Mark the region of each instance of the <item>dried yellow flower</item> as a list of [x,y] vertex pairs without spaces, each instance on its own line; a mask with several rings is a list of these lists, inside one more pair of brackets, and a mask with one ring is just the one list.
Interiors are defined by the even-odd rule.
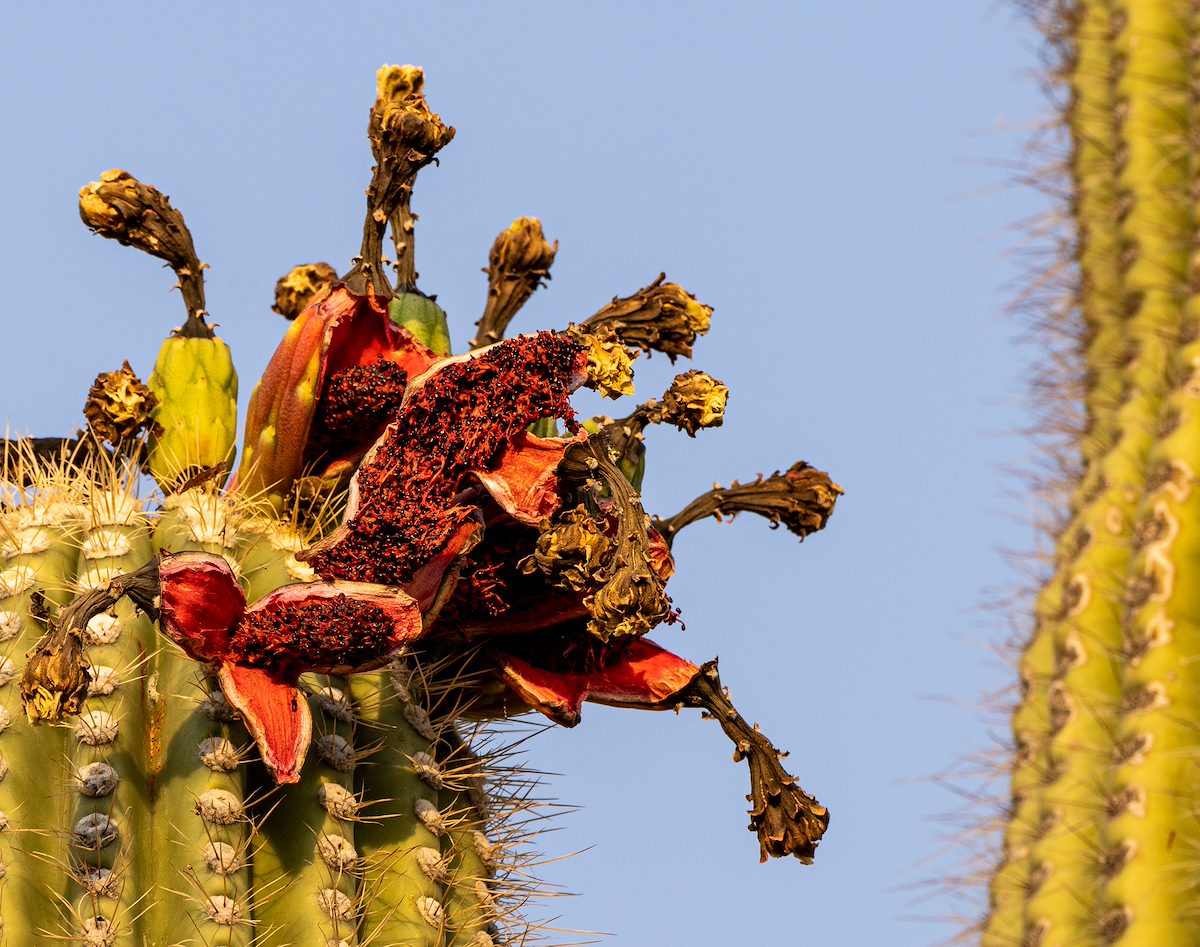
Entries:
[[719,427],[723,422],[725,408],[730,389],[704,372],[692,370],[677,376],[669,389],[663,396],[662,407],[663,420],[694,437],[696,431],[702,428]]

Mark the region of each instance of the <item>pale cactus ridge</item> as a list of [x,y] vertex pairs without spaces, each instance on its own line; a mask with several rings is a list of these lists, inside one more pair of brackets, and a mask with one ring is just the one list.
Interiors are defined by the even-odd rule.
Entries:
[[1095,947],[1200,943],[1196,864],[1200,835],[1194,815],[1200,791],[1200,618],[1192,573],[1200,562],[1200,512],[1194,493],[1200,461],[1200,315],[1195,204],[1200,103],[1194,79],[1200,70],[1200,24],[1194,4],[1172,0],[1074,0],[1033,6],[1046,36],[1050,79],[1062,93],[1059,131],[1070,152],[1065,167],[1067,227],[1061,271],[1069,274],[1065,305],[1041,316],[1060,337],[1071,338],[1057,384],[1059,418],[1078,414],[1079,423],[1062,422],[1069,455],[1058,491],[1054,552],[1034,607],[1033,630],[1018,659],[1020,696],[1012,717],[1013,743],[1000,858],[990,875],[988,912],[974,931],[986,946]]
[[[367,130],[374,159],[360,251],[341,278],[329,264],[300,264],[275,284],[275,312],[292,321],[249,401],[240,468],[234,473],[238,383],[232,352],[206,322],[204,270],[182,215],[159,190],[115,168],[80,190],[80,216],[93,231],[167,261],[177,277],[188,319],[165,340],[146,385],[129,366],[98,374],[84,405],[85,429],[70,437],[5,439],[0,493],[0,947],[25,947],[41,938],[90,947],[500,947],[574,935],[534,916],[549,889],[539,881],[539,836],[556,807],[538,794],[539,773],[524,766],[528,712],[575,727],[586,701],[649,711],[698,709],[728,737],[750,777],[748,820],[761,856],[813,861],[830,814],[781,764],[786,755],[735,710],[713,660],[697,665],[647,638],[680,623],[665,586],[675,570],[671,550],[684,526],[751,512],[802,540],[827,525],[842,488],[807,462],[705,492],[669,519],[649,517],[639,491],[646,470],[645,427],[668,423],[691,437],[724,424],[729,387],[695,369],[621,419],[577,420],[569,396],[583,385],[614,399],[634,394],[635,357],[689,358],[713,311],[664,275],[572,324],[504,338],[525,300],[548,282],[557,251],[535,217],[521,217],[492,245],[483,315],[465,354],[452,355],[447,313],[416,285],[413,182],[455,134],[426,103],[423,71],[414,66],[382,68]],[[382,256],[389,225],[397,260]]]

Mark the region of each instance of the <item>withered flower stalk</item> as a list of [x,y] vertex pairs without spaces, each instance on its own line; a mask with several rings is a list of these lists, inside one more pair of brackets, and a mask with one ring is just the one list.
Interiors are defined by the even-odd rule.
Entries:
[[540,221],[532,217],[521,217],[497,236],[489,253],[488,280],[488,296],[483,315],[477,323],[478,329],[469,344],[472,350],[500,341],[512,319],[533,293],[550,279],[550,272],[558,247],[558,242],[550,243],[545,239]]
[[727,689],[722,686],[715,659],[704,665],[679,695],[682,705],[702,708],[735,744],[734,761],[746,760],[750,769],[751,789],[750,830],[757,833],[760,845],[760,861],[765,862],[770,857],[794,856],[807,865],[812,863],[817,845],[829,824],[829,811],[798,785],[794,777],[784,770],[780,761],[784,756],[758,728],[747,723],[732,705]]
[[[594,591],[584,600],[592,617],[588,629],[602,640],[625,635],[641,635],[672,616],[663,578],[653,568],[647,533],[649,518],[642,507],[639,496],[612,459],[606,436],[601,432],[567,448],[558,469],[559,487],[565,506],[581,506],[591,513],[594,523],[616,520],[616,536],[602,536],[603,547],[586,553],[597,560],[590,566],[589,585]],[[606,489],[612,509],[602,510],[595,500],[601,489]],[[556,563],[538,561],[538,567],[553,577]],[[565,528],[578,534],[580,524],[577,517],[568,521]],[[601,532],[584,528],[587,541]],[[567,563],[577,565],[568,557]]]
[[[431,111],[425,99],[423,70],[414,66],[388,66],[380,70],[377,77],[377,98],[370,112],[368,134],[376,163],[367,192],[368,208],[360,257],[342,282],[354,293],[365,296],[369,285],[378,295],[391,296],[392,289],[383,270],[382,240],[390,219],[410,200],[412,187],[419,170],[435,160],[437,153],[454,138],[455,129],[444,124],[439,115]],[[411,248],[411,227],[404,238],[405,248],[399,247],[400,236],[405,234],[405,222],[401,219],[397,247],[400,256],[398,282],[402,291],[414,289],[416,280]]]
[[691,370],[677,376],[661,399],[652,399],[639,405],[628,415],[621,419],[597,418],[593,422],[604,431],[618,464],[628,464],[635,469],[644,455],[644,431],[649,425],[665,423],[672,425],[694,437],[698,429],[722,426],[729,388],[708,374],[698,370]]
[[766,517],[774,528],[782,525],[801,539],[824,527],[833,511],[837,498],[845,492],[824,473],[799,460],[785,473],[777,472],[766,478],[760,475],[755,481],[743,485],[735,480],[729,488],[716,487],[698,497],[671,518],[654,520],[654,527],[670,545],[680,530],[690,524],[711,516],[721,519],[745,511]]
[[31,651],[20,681],[21,700],[30,723],[59,722],[66,716],[78,714],[88,692],[90,675],[83,649],[83,632],[91,619],[113,607],[125,595],[139,608],[157,619],[156,599],[159,593],[159,566],[156,560],[133,572],[114,577],[105,588],[92,590],[77,597],[59,611],[56,618],[50,621],[48,630]]
[[690,358],[696,337],[709,331],[712,308],[699,302],[680,285],[665,281],[665,274],[660,274],[654,282],[628,297],[617,297],[582,323],[584,329],[593,331],[610,328],[623,344],[637,347],[647,352],[658,351],[666,353],[673,363],[677,355]]
[[183,337],[213,338],[212,329],[204,322],[205,302],[203,271],[207,267],[197,256],[191,234],[181,213],[172,207],[167,197],[153,187],[142,183],[124,170],[114,169],[101,173],[99,181],[90,183],[80,190],[79,205],[81,219],[93,231],[127,246],[133,246],[167,262],[176,275],[188,314],[187,322],[177,333]]

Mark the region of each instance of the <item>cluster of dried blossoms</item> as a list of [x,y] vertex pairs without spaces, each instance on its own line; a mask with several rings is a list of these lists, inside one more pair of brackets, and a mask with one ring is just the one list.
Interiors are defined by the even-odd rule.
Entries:
[[[228,702],[240,713],[276,783],[296,782],[313,733],[301,676],[310,671],[347,675],[382,667],[400,653],[429,667],[474,715],[506,716],[533,709],[568,727],[578,722],[583,700],[644,709],[702,708],[718,721],[752,771],[751,820],[763,854],[811,860],[829,813],[780,767],[778,750],[735,712],[711,662],[698,666],[651,641],[647,634],[678,619],[665,588],[674,568],[669,546],[681,527],[702,518],[754,511],[802,538],[825,525],[841,489],[803,462],[765,479],[708,492],[671,519],[651,519],[641,506],[642,432],[650,424],[669,423],[689,434],[722,424],[728,388],[701,371],[683,372],[661,398],[642,403],[623,419],[577,420],[568,398],[581,385],[614,397],[633,394],[632,362],[641,352],[690,357],[697,336],[707,332],[711,310],[664,277],[563,330],[503,338],[510,319],[548,276],[556,251],[534,218],[522,218],[498,237],[490,255],[488,302],[468,353],[450,356],[440,308],[416,289],[410,200],[414,177],[454,135],[425,102],[422,73],[412,67],[386,67],[381,73],[369,129],[375,161],[361,253],[341,279],[326,263],[299,266],[277,284],[275,309],[293,320],[250,401],[240,466],[226,490],[280,511],[321,507],[345,497],[341,524],[295,557],[310,574],[248,603],[237,574],[220,555],[190,550],[166,555],[70,614],[78,623],[122,593],[158,614],[160,631],[215,672]],[[84,193],[83,217],[94,229],[169,259],[187,290],[200,269],[184,226],[160,194],[112,171]],[[81,681],[70,673],[71,637],[61,620],[29,664],[23,684],[31,717],[50,717],[79,708]],[[100,379],[87,413],[94,436],[128,449],[133,379],[112,372]],[[169,435],[152,429],[149,466],[167,493],[222,475],[223,451],[154,466],[154,445]],[[398,286],[388,280],[381,247],[389,224],[396,246]]]

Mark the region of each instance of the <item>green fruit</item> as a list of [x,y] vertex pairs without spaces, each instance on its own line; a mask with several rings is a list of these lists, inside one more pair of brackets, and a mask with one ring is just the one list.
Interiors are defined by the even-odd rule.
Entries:
[[150,441],[148,465],[151,473],[162,489],[169,492],[183,480],[201,470],[212,467],[231,468],[234,457],[237,416],[237,378],[229,346],[218,338],[173,336],[164,341],[148,384],[159,402],[151,415],[156,425]]
[[449,355],[451,346],[446,313],[433,299],[417,291],[398,294],[392,298],[388,307],[390,319],[393,325],[407,330],[420,342],[439,355]]

